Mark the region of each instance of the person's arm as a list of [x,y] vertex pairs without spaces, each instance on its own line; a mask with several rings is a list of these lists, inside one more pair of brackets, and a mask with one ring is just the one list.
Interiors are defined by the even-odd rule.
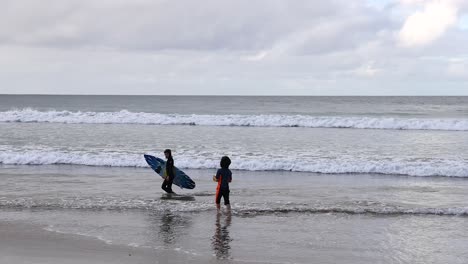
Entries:
[[220,170],[219,168],[216,174],[213,178],[214,181],[217,182],[219,181],[221,175]]
[[166,164],[166,173],[169,178],[174,178],[174,162],[172,158],[168,159],[168,160]]
[[230,184],[231,181],[232,183],[232,173],[231,173],[228,180]]

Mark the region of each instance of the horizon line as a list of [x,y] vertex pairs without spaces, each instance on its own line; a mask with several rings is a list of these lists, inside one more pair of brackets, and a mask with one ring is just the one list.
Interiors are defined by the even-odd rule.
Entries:
[[15,96],[174,96],[172,97],[181,96],[189,96],[193,97],[197,96],[216,97],[223,97],[221,96],[230,97],[467,97],[468,94],[464,95],[415,95],[417,94],[411,95],[259,95],[243,95],[229,94],[225,95],[205,94],[200,95],[190,94],[165,94],[161,95],[155,94],[25,94],[19,93],[21,94],[0,94],[0,96],[4,95],[8,96],[12,95]]

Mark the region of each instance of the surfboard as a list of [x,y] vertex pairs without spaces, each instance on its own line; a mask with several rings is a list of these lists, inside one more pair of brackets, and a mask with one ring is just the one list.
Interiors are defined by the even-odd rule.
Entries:
[[[181,188],[190,189],[194,189],[195,187],[195,183],[186,173],[179,169],[175,167],[174,168],[174,178],[173,183]],[[166,168],[165,170],[166,163],[165,161],[159,158],[149,155],[144,154],[144,157],[149,166],[159,175],[164,179],[166,176]]]

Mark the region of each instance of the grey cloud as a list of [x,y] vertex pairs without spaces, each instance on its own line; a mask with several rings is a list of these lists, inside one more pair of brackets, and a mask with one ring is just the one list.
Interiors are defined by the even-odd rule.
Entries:
[[364,94],[378,94],[424,92],[423,86],[450,81],[455,92],[462,91],[466,84],[465,71],[468,67],[466,60],[468,35],[456,28],[451,29],[441,38],[427,46],[414,48],[399,48],[395,35],[405,20],[394,1],[380,9],[366,6],[366,1],[281,1],[277,0],[237,1],[167,1],[131,0],[74,1],[50,0],[44,1],[2,1],[0,28],[0,78],[3,84],[0,92],[64,93],[179,94]]
[[[276,0],[250,1],[157,1],[68,1],[49,0],[45,1],[6,1],[0,15],[4,18],[0,25],[0,39],[5,44],[15,44],[66,47],[79,47],[158,50],[169,49],[198,50],[257,50],[271,48],[274,44],[295,33],[313,30],[332,31],[312,33],[308,42],[304,44],[303,49],[321,51],[333,46],[326,42],[347,43],[339,40],[339,36],[346,39],[350,36],[350,42],[360,41],[361,37],[367,38],[376,30],[375,26],[382,22],[376,14],[369,22],[363,17],[369,14],[363,14],[364,5],[349,4],[345,1],[282,1]],[[364,36],[343,34],[354,30],[367,30]]]

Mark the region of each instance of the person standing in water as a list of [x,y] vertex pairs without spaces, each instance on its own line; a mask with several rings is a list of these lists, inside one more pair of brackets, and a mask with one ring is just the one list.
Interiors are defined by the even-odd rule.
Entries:
[[229,184],[232,180],[232,174],[230,170],[229,169],[231,162],[230,158],[224,155],[221,159],[220,163],[221,169],[218,170],[216,174],[213,178],[214,181],[217,182],[216,199],[215,198],[217,208],[220,209],[220,205],[221,197],[225,198],[224,199],[224,203],[229,209],[230,207],[229,195],[230,191],[229,188]]
[[166,149],[164,152],[165,156],[167,160],[165,168],[166,170],[166,174],[165,172],[166,177],[163,182],[161,188],[168,193],[173,193],[172,188],[172,186],[174,178],[174,161],[170,149]]

